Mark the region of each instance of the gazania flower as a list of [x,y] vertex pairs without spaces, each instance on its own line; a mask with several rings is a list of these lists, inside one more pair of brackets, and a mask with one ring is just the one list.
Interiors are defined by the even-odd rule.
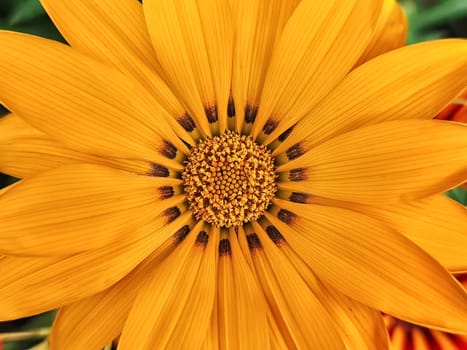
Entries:
[[[294,1],[146,0],[142,5],[135,0],[67,1],[43,0],[43,4],[71,46],[11,32],[0,32],[0,100],[13,113],[1,121],[0,170],[23,179],[0,194],[0,265],[0,318],[12,319],[60,307],[51,336],[52,349],[99,349],[120,335],[119,349],[289,349],[386,349],[387,335],[381,311],[414,323],[455,332],[467,332],[467,294],[447,270],[466,270],[467,219],[465,209],[439,194],[467,180],[467,129],[459,124],[430,120],[467,85],[467,43],[457,40],[427,43],[382,53],[394,44],[373,45],[379,52],[366,52],[388,7],[375,0]],[[359,65],[362,54],[378,57]]]
[[[387,315],[385,315],[385,320],[388,327],[392,349],[397,350],[407,350],[411,349],[428,350],[463,350],[467,349],[467,335],[460,335],[433,330],[414,325]],[[467,274],[457,276],[465,287],[467,287]]]
[[445,108],[435,117],[438,119],[445,120],[449,120],[459,122],[467,123],[467,92],[461,95],[456,101]]

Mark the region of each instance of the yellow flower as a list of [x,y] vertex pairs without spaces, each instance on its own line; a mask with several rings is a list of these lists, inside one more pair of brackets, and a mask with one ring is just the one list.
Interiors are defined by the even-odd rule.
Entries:
[[[415,323],[443,330],[467,333],[467,295],[447,271],[467,270],[467,222],[465,209],[439,194],[467,180],[467,129],[461,125],[431,119],[467,85],[467,43],[458,39],[426,43],[388,52],[406,31],[396,3],[371,0],[289,1],[239,0],[146,0],[142,5],[135,0],[41,1],[71,47],[18,33],[0,32],[0,101],[13,113],[0,121],[0,170],[23,179],[0,192],[0,276],[0,320],[12,319],[60,307],[51,336],[51,349],[99,349],[121,334],[119,349],[288,349],[386,349],[387,336],[381,311]],[[377,29],[394,17],[403,28],[391,41]],[[362,55],[379,56],[359,66]]]
[[[413,349],[418,350],[463,350],[467,349],[467,335],[460,335],[433,330],[414,325],[395,318],[388,315],[384,316],[387,325],[391,342],[391,349],[396,350],[409,350]],[[456,276],[466,288],[467,286],[467,274]]]

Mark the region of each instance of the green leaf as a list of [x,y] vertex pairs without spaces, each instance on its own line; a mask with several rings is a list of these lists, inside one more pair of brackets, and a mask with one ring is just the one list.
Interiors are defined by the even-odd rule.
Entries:
[[12,26],[28,22],[34,20],[39,17],[42,17],[46,15],[44,10],[42,6],[38,0],[24,0],[15,2],[16,6],[9,17],[9,21]]
[[454,35],[460,36],[464,33],[467,33],[467,1],[463,0],[432,0],[414,1],[406,0],[400,2],[406,13],[409,24],[409,30],[407,42],[409,44],[417,42],[436,39],[446,37],[451,37]]
[[435,5],[424,10],[419,12],[419,16],[415,25],[419,28],[432,28],[437,26],[441,26],[454,21],[467,17],[467,1],[449,0],[443,0],[445,1],[440,1]]
[[64,42],[64,40],[46,13],[38,0],[0,0],[0,29],[9,30],[32,34]]
[[445,194],[448,194],[446,195],[453,199],[464,205],[464,206],[467,205],[467,190],[463,188],[460,187],[449,191]]

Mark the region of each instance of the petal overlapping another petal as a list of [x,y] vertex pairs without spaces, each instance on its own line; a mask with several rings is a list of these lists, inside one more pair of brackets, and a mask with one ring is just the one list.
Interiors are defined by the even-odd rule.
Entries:
[[[95,61],[65,45],[48,40],[22,34],[2,31],[0,35],[0,71],[3,78],[0,90],[0,99],[8,108],[34,127],[71,148],[88,153],[114,157],[136,159],[157,162],[180,170],[180,164],[174,160],[178,155],[173,149],[188,153],[187,147],[176,135],[162,116],[167,113],[148,92],[144,90],[137,81],[113,68]],[[31,49],[36,53],[35,59],[31,60]]]
[[119,159],[97,156],[71,149],[61,144],[57,141],[27,124],[14,113],[0,119],[0,171],[18,178],[25,178],[30,177],[47,170],[56,168],[63,165],[84,163],[91,164],[102,165],[142,175],[150,174],[153,169],[153,165],[147,161],[124,159]]
[[392,121],[357,129],[331,139],[307,152],[302,156],[279,166],[277,170],[284,173],[280,175],[279,189],[302,192],[344,201],[357,202],[372,205],[382,205],[419,199],[446,191],[463,183],[467,177],[467,127],[464,125],[434,120],[424,121],[411,120],[407,121]]
[[286,223],[266,212],[266,217],[278,228],[291,247],[316,274],[321,279],[342,293],[373,308],[411,322],[442,330],[460,333],[467,333],[467,295],[459,283],[434,259],[407,238],[373,218],[346,209],[309,204],[299,204],[281,201],[280,205],[293,213],[293,219]]
[[338,86],[298,123],[288,138],[274,152],[274,156],[303,140],[303,147],[309,149],[343,133],[362,127],[391,120],[432,119],[437,113],[457,96],[467,84],[467,40],[451,39],[413,45],[389,52],[367,62],[350,73]]
[[0,215],[0,250],[3,254],[44,256],[53,255],[67,255],[104,246],[130,235],[165,210],[183,202],[183,196],[174,196],[167,199],[167,186],[172,189],[172,196],[177,192],[173,187],[180,185],[180,180],[155,177],[140,176],[96,165],[79,164],[60,167],[24,180],[0,197],[1,210]]

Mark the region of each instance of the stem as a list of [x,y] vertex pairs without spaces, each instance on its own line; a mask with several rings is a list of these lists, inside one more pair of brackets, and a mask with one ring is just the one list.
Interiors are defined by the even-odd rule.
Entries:
[[1,333],[0,334],[0,341],[5,341],[3,342],[10,341],[25,340],[35,338],[40,338],[48,336],[50,333],[50,328],[41,328],[33,330],[21,332]]

